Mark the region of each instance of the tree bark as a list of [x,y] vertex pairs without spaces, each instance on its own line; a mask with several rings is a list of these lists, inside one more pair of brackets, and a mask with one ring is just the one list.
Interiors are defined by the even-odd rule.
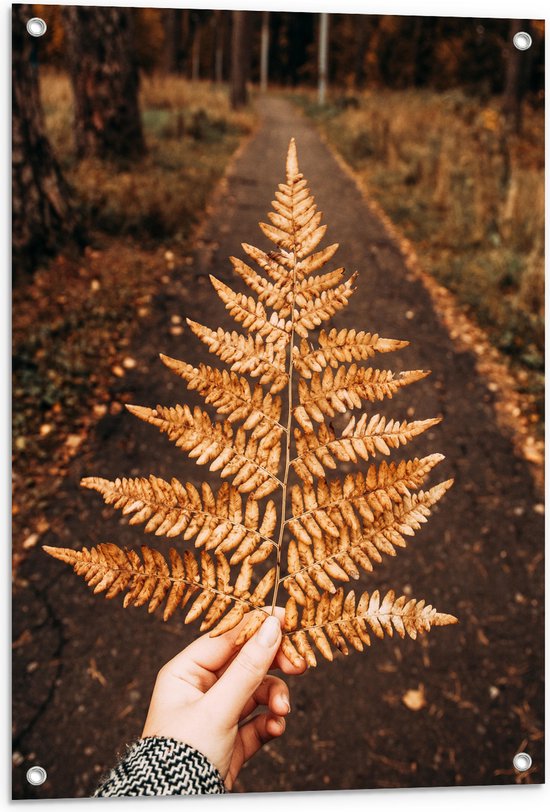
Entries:
[[365,60],[368,40],[367,35],[368,18],[364,15],[358,15],[357,26],[357,36],[355,60],[355,88],[362,89],[365,83]]
[[65,10],[67,46],[70,72],[74,91],[75,113],[75,140],[78,158],[97,157],[104,159],[129,159],[143,156],[145,148],[138,101],[139,77],[132,50],[131,10],[127,8],[67,6]]
[[502,101],[502,111],[506,118],[509,129],[516,133],[520,133],[522,126],[522,117],[523,97],[527,84],[526,80],[531,62],[531,53],[518,50],[513,43],[513,36],[520,31],[530,32],[529,21],[525,20],[511,20],[508,34],[506,72],[505,84]]
[[249,16],[249,12],[241,11],[232,11],[231,73],[231,102],[233,109],[238,109],[246,105],[248,100],[247,85],[250,68]]
[[164,68],[167,73],[183,73],[183,56],[182,52],[183,30],[183,9],[163,9],[162,14],[165,41],[164,60]]
[[225,12],[217,10],[219,11],[214,11],[215,38],[214,68],[214,79],[217,84],[221,84],[223,80],[224,48],[225,34]]
[[200,78],[200,62],[201,40],[201,28],[200,21],[196,19],[194,30],[192,49],[192,68],[191,75],[192,81],[198,81]]
[[34,14],[31,5],[13,5],[12,10],[12,194],[12,249],[14,282],[18,282],[34,270],[42,259],[55,254],[68,241],[76,242],[81,248],[83,241],[83,231],[73,201],[72,192],[63,177],[46,134],[38,84],[36,53],[39,44],[26,32],[26,23]]
[[269,50],[269,11],[262,11],[261,43],[260,76],[260,88],[263,93],[267,92],[268,86]]
[[319,47],[318,70],[318,101],[319,105],[324,105],[326,100],[326,93],[328,77],[328,49],[329,27],[329,17],[328,13],[320,13],[319,36]]

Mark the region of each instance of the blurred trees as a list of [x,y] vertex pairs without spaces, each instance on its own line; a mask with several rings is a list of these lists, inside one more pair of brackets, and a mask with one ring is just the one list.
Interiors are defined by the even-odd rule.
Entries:
[[266,92],[268,87],[269,46],[269,12],[265,10],[262,14],[261,37],[260,75],[260,88],[262,92]]
[[318,101],[320,105],[325,104],[328,73],[329,28],[329,13],[321,13],[319,16],[319,41],[318,50],[319,54],[318,61]]
[[[332,14],[329,61],[329,88],[358,89],[364,86],[393,88],[426,87],[442,90],[458,86],[478,95],[503,94],[511,99],[509,72],[515,63],[521,67],[523,92],[540,93],[544,86],[544,22],[532,22],[533,47],[526,53],[510,48],[510,20],[417,16]],[[127,9],[135,27],[135,37],[132,46],[134,59],[142,70],[179,73],[189,78],[228,80],[232,61],[231,35],[242,42],[236,29],[244,18],[229,11],[141,8]],[[267,23],[262,12],[246,12],[248,31],[246,47],[239,59],[250,60],[250,81],[260,83],[262,55],[261,42],[269,38],[269,57],[264,68],[274,84],[293,86],[318,83],[319,15],[305,12],[272,12]],[[36,5],[34,10],[51,21],[45,54],[48,61],[59,66],[64,65],[68,42],[57,21],[60,7]],[[100,7],[88,10],[99,17]],[[528,30],[528,21],[522,21],[523,29]]]
[[510,20],[506,64],[506,74],[502,105],[502,110],[507,120],[509,129],[516,133],[521,132],[523,100],[527,86],[531,65],[532,50],[522,51],[513,46],[513,37],[522,30],[531,36],[531,25],[529,20]]
[[[316,86],[320,62],[325,66],[329,94],[336,103],[357,104],[352,93],[363,88],[429,88],[441,91],[457,86],[483,100],[499,93],[509,129],[519,131],[524,98],[542,104],[544,96],[544,56],[545,30],[543,21],[405,16],[331,14],[327,61],[320,59],[320,15],[303,12],[255,12],[208,10],[33,5],[14,7],[13,90],[13,166],[14,256],[32,268],[39,256],[53,252],[63,240],[77,237],[80,232],[71,197],[44,131],[37,79],[38,61],[70,72],[74,93],[76,158],[93,157],[124,160],[141,157],[146,152],[138,100],[139,71],[179,74],[188,78],[230,82],[231,98],[235,108],[246,104],[248,82],[285,86]],[[30,16],[43,16],[48,24],[47,34],[38,41],[28,36],[23,26]],[[531,33],[534,45],[526,52],[517,51],[510,42],[518,27]]]
[[249,78],[251,49],[250,39],[251,35],[251,13],[246,11],[232,11],[232,20],[231,59],[231,102],[234,109],[238,109],[247,103],[247,82]]
[[224,73],[224,60],[226,49],[227,25],[227,17],[225,13],[219,10],[214,12],[213,24],[214,28],[214,59],[213,72],[215,82],[219,84],[223,83]]
[[111,159],[135,158],[144,154],[145,146],[138,103],[138,70],[134,53],[133,15],[131,8],[67,6],[64,10],[67,55],[74,92],[75,116],[75,143],[78,157],[96,157]]
[[43,258],[56,252],[68,241],[82,241],[82,231],[72,200],[72,194],[64,179],[46,135],[37,77],[37,57],[38,41],[27,34],[26,23],[34,15],[30,5],[12,5],[12,209],[13,213],[12,228],[13,268],[14,282],[18,282]]
[[164,39],[164,57],[162,63],[163,69],[168,73],[180,73],[182,69],[184,52],[183,49],[184,42],[183,33],[183,21],[184,9],[162,9],[162,19]]

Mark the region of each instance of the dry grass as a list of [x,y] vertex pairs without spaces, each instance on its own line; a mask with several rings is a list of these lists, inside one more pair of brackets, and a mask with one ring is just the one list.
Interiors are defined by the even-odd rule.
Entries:
[[68,76],[45,71],[41,78],[41,89],[48,133],[69,180],[75,188],[82,208],[94,231],[117,236],[129,236],[138,238],[142,247],[149,240],[156,241],[165,239],[180,242],[187,238],[191,227],[203,210],[208,195],[242,136],[254,126],[252,113],[231,111],[226,92],[206,82],[192,84],[179,77],[152,76],[143,80],[141,91],[141,108],[148,150],[148,156],[138,163],[117,166],[94,160],[75,162],[72,134],[72,93]]
[[488,332],[494,344],[513,359],[525,390],[537,395],[542,407],[543,384],[544,325],[544,111],[525,110],[525,133],[520,137],[508,137],[496,100],[483,105],[458,91],[437,94],[429,91],[377,91],[338,99],[322,110],[316,106],[311,97],[299,99],[343,156],[360,175],[372,195],[415,246],[425,269],[452,290]]

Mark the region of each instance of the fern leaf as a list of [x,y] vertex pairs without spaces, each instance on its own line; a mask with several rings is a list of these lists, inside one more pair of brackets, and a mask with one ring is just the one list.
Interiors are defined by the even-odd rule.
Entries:
[[271,394],[279,392],[287,385],[288,377],[285,367],[285,359],[286,333],[283,342],[274,342],[266,343],[261,336],[245,336],[236,332],[226,332],[220,328],[214,331],[187,318],[188,324],[195,335],[208,346],[209,350],[230,366],[232,371],[249,375],[254,378],[260,378],[260,384],[272,383],[270,389]]
[[406,537],[412,537],[427,520],[431,512],[430,508],[438,502],[453,484],[453,480],[446,480],[425,492],[421,491],[404,497],[400,503],[392,503],[392,507],[376,517],[373,522],[366,524],[358,531],[353,531],[347,526],[342,526],[338,537],[327,534],[314,536],[311,544],[301,540],[291,540],[288,545],[287,558],[288,574],[281,579],[285,587],[299,604],[304,604],[307,596],[319,597],[318,589],[335,592],[334,580],[345,581],[359,578],[360,570],[371,572],[374,564],[382,563],[382,554],[393,556],[397,554],[396,548],[406,548]]
[[319,349],[314,349],[303,339],[299,347],[294,347],[293,356],[294,365],[304,378],[311,378],[312,372],[322,372],[325,367],[330,366],[336,369],[340,364],[370,359],[376,352],[383,353],[393,352],[408,346],[409,342],[391,339],[382,338],[377,334],[372,334],[368,332],[344,329],[340,330],[333,329],[328,333],[322,329],[318,338]]
[[353,416],[339,437],[335,431],[324,423],[320,425],[318,432],[305,432],[295,429],[295,437],[297,456],[290,461],[301,480],[313,482],[313,476],[326,477],[325,468],[336,469],[336,461],[357,463],[359,459],[367,460],[378,453],[388,455],[392,450],[404,445],[417,436],[440,422],[442,418],[436,418],[413,422],[389,420],[377,414],[369,419],[364,413],[358,421]]
[[313,545],[313,538],[321,538],[326,533],[338,539],[342,527],[347,527],[353,532],[360,532],[361,520],[372,524],[377,516],[392,508],[393,503],[401,503],[404,496],[410,495],[410,491],[420,488],[428,474],[444,457],[440,454],[433,454],[421,459],[416,458],[399,464],[382,462],[378,468],[374,465],[370,465],[366,477],[361,473],[348,475],[344,480],[319,480],[316,488],[308,482],[292,487],[292,518],[287,521],[288,527],[300,541]]
[[259,301],[278,312],[281,318],[287,318],[291,313],[292,291],[292,283],[288,278],[288,274],[285,273],[276,283],[271,282],[263,277],[239,259],[234,257],[230,257],[234,270],[243,280],[258,296]]
[[354,364],[348,367],[340,366],[335,373],[327,366],[322,376],[314,371],[309,385],[303,378],[299,382],[298,390],[300,405],[294,409],[294,417],[305,431],[313,429],[311,421],[323,422],[325,416],[334,417],[338,413],[344,413],[349,410],[359,408],[365,400],[372,402],[392,397],[398,390],[427,376],[429,372],[421,370],[401,372],[395,377],[392,371],[358,367]]
[[295,302],[302,307],[294,318],[294,328],[297,334],[303,337],[307,337],[309,331],[322,323],[322,321],[330,319],[335,313],[347,306],[350,297],[355,289],[353,285],[357,275],[355,274],[348,280],[335,288],[321,292],[318,298],[313,299],[303,291],[299,292],[295,298]]
[[345,268],[339,268],[324,274],[310,277],[297,282],[295,286],[296,294],[296,303],[300,305],[300,299],[302,296],[306,302],[319,297],[324,292],[334,290],[340,283],[345,272]]
[[338,242],[330,245],[318,252],[312,254],[296,263],[296,275],[298,280],[301,280],[323,267],[335,254],[339,247]]
[[285,255],[281,253],[273,252],[269,254],[253,246],[243,242],[241,246],[247,255],[257,263],[262,270],[265,270],[269,277],[277,283],[289,284],[289,276]]
[[[379,593],[346,594],[335,585],[371,572],[385,555],[394,556],[422,526],[453,480],[422,490],[425,478],[443,458],[441,454],[380,464],[329,480],[326,472],[389,455],[438,423],[439,418],[408,422],[364,413],[357,418],[350,413],[368,402],[380,401],[430,374],[420,369],[399,373],[360,365],[375,355],[405,348],[409,342],[379,337],[378,333],[337,327],[322,329],[314,341],[309,334],[346,307],[355,288],[356,273],[345,279],[345,268],[325,269],[339,245],[320,246],[327,229],[299,165],[293,138],[287,152],[285,181],[278,185],[267,220],[259,228],[276,246],[269,253],[244,242],[241,248],[255,267],[234,256],[230,258],[235,273],[248,288],[246,295],[211,276],[212,286],[242,332],[208,327],[188,319],[190,330],[226,368],[204,364],[194,365],[161,354],[161,360],[203,398],[206,406],[217,415],[186,405],[148,407],[128,406],[129,412],[157,428],[191,458],[225,480],[217,489],[151,476],[110,480],[89,476],[81,482],[146,532],[194,545],[197,550],[169,550],[169,558],[145,545],[140,554],[109,543],[78,551],[45,547],[46,552],[72,565],[93,590],[111,598],[125,591],[124,606],[147,605],[152,612],[163,603],[165,619],[186,606],[185,623],[201,618],[201,629],[218,636],[240,624],[238,645],[250,637],[275,607],[281,586],[288,591],[283,649],[296,665],[302,655],[310,665],[316,665],[315,649],[330,661],[336,649],[346,653],[349,645],[360,650],[371,644],[371,636],[418,634],[432,626],[455,623],[456,618],[389,591],[381,602]],[[255,566],[264,562],[266,572],[253,589]],[[266,498],[279,490],[278,504]]]
[[[178,608],[184,608],[193,597],[193,602],[185,618],[185,624],[199,618],[219,596],[232,603],[237,602],[243,604],[243,614],[259,605],[264,598],[263,592],[270,576],[257,594],[250,592],[252,569],[246,560],[243,564],[235,585],[230,585],[230,567],[223,555],[212,556],[202,550],[199,561],[190,551],[185,551],[182,557],[174,548],[169,551],[169,565],[161,553],[147,546],[141,548],[142,558],[134,551],[121,548],[111,543],[104,543],[90,549],[84,548],[79,551],[63,548],[44,547],[45,552],[71,565],[77,575],[81,575],[95,594],[105,592],[105,598],[112,599],[125,590],[124,606],[147,606],[151,614],[165,601],[164,620],[168,620]],[[219,605],[214,617],[208,617],[208,624],[219,622],[228,607]]]
[[409,599],[404,595],[396,599],[394,590],[388,591],[382,600],[377,590],[370,594],[364,591],[357,603],[353,590],[344,597],[343,589],[339,589],[333,596],[323,592],[319,600],[308,599],[302,610],[301,619],[296,601],[290,597],[285,608],[285,628],[288,632],[283,636],[282,649],[291,662],[298,664],[303,656],[310,667],[317,665],[313,645],[326,660],[333,660],[333,646],[344,655],[349,654],[348,643],[359,652],[371,644],[370,634],[381,639],[386,635],[392,637],[395,630],[402,639],[408,634],[414,640],[420,634],[430,631],[431,627],[458,623],[457,618],[449,614],[438,613],[436,609],[423,600]]
[[291,328],[291,323],[279,318],[275,312],[268,318],[266,311],[262,303],[252,297],[248,297],[243,294],[235,292],[229,287],[212,276],[210,276],[211,283],[232,317],[250,332],[257,333],[268,341],[281,340],[286,334],[288,342]]
[[131,516],[129,523],[133,525],[145,523],[145,532],[172,539],[180,536],[186,541],[194,539],[195,547],[204,547],[208,551],[228,553],[234,550],[229,564],[239,563],[247,556],[256,553],[253,564],[263,560],[258,549],[262,544],[262,554],[267,558],[274,544],[273,537],[277,519],[275,503],[270,500],[265,507],[262,518],[257,500],[248,498],[243,508],[242,494],[225,482],[215,494],[208,483],[202,483],[201,492],[191,483],[183,484],[175,478],[168,482],[152,475],[147,478],[118,478],[113,481],[96,477],[88,477],[81,480],[81,486],[95,490],[103,496],[105,503]]
[[278,312],[281,318],[287,318],[291,313],[293,300],[302,309],[294,322],[295,330],[299,324],[307,328],[306,322],[327,309],[327,315],[322,315],[320,320],[311,321],[312,326],[320,324],[322,319],[327,319],[344,306],[355,289],[352,287],[356,274],[347,282],[340,284],[344,272],[343,268],[294,283],[293,279],[288,277],[287,271],[279,275],[275,283],[271,282],[263,277],[238,258],[230,257],[234,270],[257,295],[259,300]]
[[189,389],[198,391],[207,404],[213,405],[218,413],[224,415],[230,423],[243,421],[243,429],[252,431],[252,437],[260,439],[266,436],[275,425],[279,425],[282,407],[281,399],[265,393],[260,383],[252,390],[246,378],[202,364],[197,369],[186,363],[161,354],[161,361],[180,377],[186,381]]
[[323,267],[334,256],[340,245],[335,243],[316,253],[312,254],[303,260],[296,262],[294,257],[286,252],[272,252],[268,254],[262,250],[243,242],[242,247],[246,254],[252,259],[276,282],[291,283],[289,276],[289,269],[295,273],[297,283],[301,283],[306,277]]
[[248,438],[245,430],[241,427],[234,433],[228,421],[213,424],[207,413],[195,408],[193,412],[186,406],[148,408],[139,406],[127,405],[129,411],[144,421],[156,426],[200,465],[210,463],[209,470],[219,471],[222,478],[233,476],[232,483],[240,493],[255,493],[255,498],[266,496],[276,490],[279,482],[277,474],[281,450],[280,445],[281,428],[275,427],[260,440]]

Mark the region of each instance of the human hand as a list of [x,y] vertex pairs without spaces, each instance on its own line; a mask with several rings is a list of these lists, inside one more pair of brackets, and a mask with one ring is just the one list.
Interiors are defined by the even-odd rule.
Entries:
[[[173,738],[191,746],[203,753],[219,771],[229,791],[232,787],[242,765],[268,741],[281,735],[285,729],[285,717],[290,711],[288,687],[282,679],[266,673],[277,666],[286,674],[301,674],[307,667],[294,667],[279,648],[283,610],[275,609],[275,615],[267,618],[254,636],[239,649],[236,643],[242,624],[219,637],[212,638],[205,634],[192,643],[162,668],[157,677],[142,737],[157,736]],[[248,719],[259,705],[266,705],[268,709]]]

